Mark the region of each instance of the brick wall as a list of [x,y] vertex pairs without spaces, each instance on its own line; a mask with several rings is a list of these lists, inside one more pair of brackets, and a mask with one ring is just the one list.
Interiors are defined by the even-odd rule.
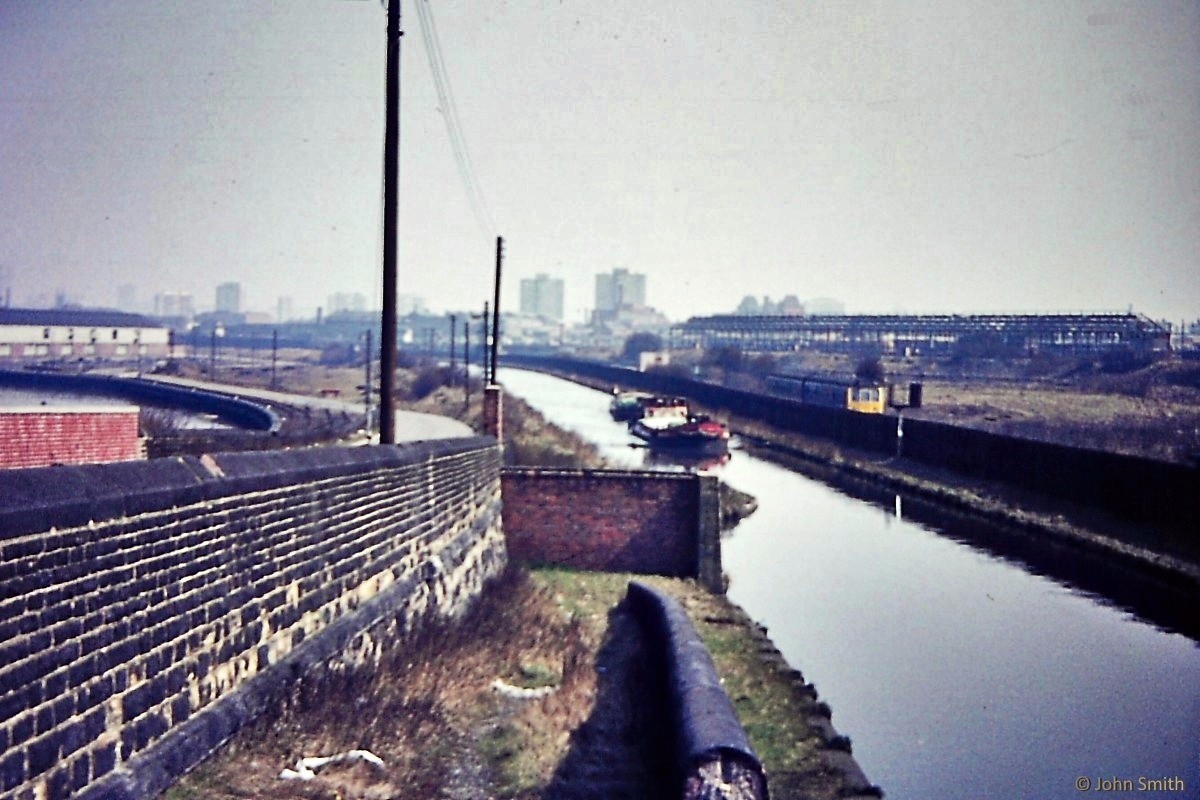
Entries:
[[0,472],[0,798],[140,798],[152,796],[214,749],[276,697],[296,674],[340,660],[371,660],[382,637],[403,636],[428,617],[460,613],[506,561],[500,522],[500,456],[493,439],[460,439],[399,447],[331,448]]
[[138,408],[59,409],[0,409],[0,468],[40,467],[56,464],[79,464],[134,460],[144,457],[139,435]]
[[716,478],[691,474],[643,471],[559,470],[528,468],[505,468],[502,478],[504,500],[503,521],[510,556],[516,560],[560,565],[580,569],[697,577],[710,589],[720,590],[719,528]]

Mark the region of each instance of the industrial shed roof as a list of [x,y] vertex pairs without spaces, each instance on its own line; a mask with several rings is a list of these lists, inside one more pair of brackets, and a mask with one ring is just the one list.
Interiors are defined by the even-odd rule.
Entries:
[[161,328],[166,326],[154,319],[143,315],[105,309],[36,309],[0,308],[0,325],[68,326],[79,327],[122,328]]

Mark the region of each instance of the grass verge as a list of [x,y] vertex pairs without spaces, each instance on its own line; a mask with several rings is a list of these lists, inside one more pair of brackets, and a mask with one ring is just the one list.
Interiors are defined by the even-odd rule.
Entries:
[[[167,792],[165,800],[392,800],[481,797],[522,800],[544,797],[572,743],[572,734],[593,712],[597,688],[596,655],[605,641],[610,611],[624,595],[631,575],[541,569],[528,572],[515,570],[491,588],[460,624],[425,631],[414,641],[394,644],[375,669],[329,674],[302,682],[285,705],[243,732],[214,757]],[[710,651],[724,684],[772,781],[772,797],[834,798],[843,787],[840,774],[824,766],[822,740],[807,720],[821,711],[809,687],[778,658],[760,630],[735,606],[690,581],[638,576],[681,600]],[[358,748],[369,750],[384,760],[383,768],[361,763],[326,767],[308,782],[281,780],[279,774],[302,757],[330,755]],[[491,688],[497,678],[516,686],[554,688],[551,693],[531,699],[508,699]]]

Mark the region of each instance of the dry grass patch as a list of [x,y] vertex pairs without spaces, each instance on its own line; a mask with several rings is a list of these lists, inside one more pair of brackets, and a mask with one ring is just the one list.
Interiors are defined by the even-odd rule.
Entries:
[[[284,707],[242,732],[217,755],[167,792],[166,800],[396,800],[439,798],[486,798],[526,800],[551,796],[554,777],[573,745],[572,735],[585,721],[596,726],[597,658],[609,634],[610,612],[624,596],[631,575],[545,569],[526,574],[515,570],[494,586],[461,624],[424,632],[416,641],[397,644],[375,670],[344,673],[301,684]],[[842,779],[820,765],[820,742],[806,721],[816,705],[779,661],[762,657],[765,639],[738,608],[689,581],[637,576],[681,600],[713,655],[719,673],[772,780],[772,797],[836,798]],[[339,754],[354,749],[367,749],[384,760],[383,768],[362,763],[325,767],[312,781],[284,781],[277,776],[301,757]],[[497,678],[520,688],[554,687],[554,692],[536,699],[511,699],[491,688]]]
[[1192,454],[1200,452],[1200,403],[1188,397],[1154,394],[1142,396],[1102,392],[1031,387],[967,385],[930,382],[925,387],[923,408],[906,413],[915,417],[981,429],[996,433],[1170,461],[1185,461]]
[[[435,797],[532,797],[548,781],[565,750],[568,733],[588,714],[594,689],[591,649],[578,624],[555,604],[546,590],[516,572],[495,585],[460,624],[431,630],[392,649],[376,669],[329,675],[300,684],[285,707],[241,733],[217,756],[167,792],[166,800],[381,800],[424,800]],[[362,764],[326,767],[311,781],[281,781],[279,774],[302,757],[331,755],[355,749],[367,749],[384,760],[383,768]],[[554,692],[538,700],[512,700],[491,688],[497,677],[514,686],[554,686]]]

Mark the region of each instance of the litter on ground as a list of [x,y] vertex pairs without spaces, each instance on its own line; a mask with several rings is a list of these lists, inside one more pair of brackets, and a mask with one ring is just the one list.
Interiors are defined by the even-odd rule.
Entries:
[[330,764],[361,761],[380,767],[385,766],[381,758],[366,750],[358,749],[327,757],[305,757],[298,760],[294,770],[285,768],[278,777],[284,780],[311,780],[316,777],[316,771]]

